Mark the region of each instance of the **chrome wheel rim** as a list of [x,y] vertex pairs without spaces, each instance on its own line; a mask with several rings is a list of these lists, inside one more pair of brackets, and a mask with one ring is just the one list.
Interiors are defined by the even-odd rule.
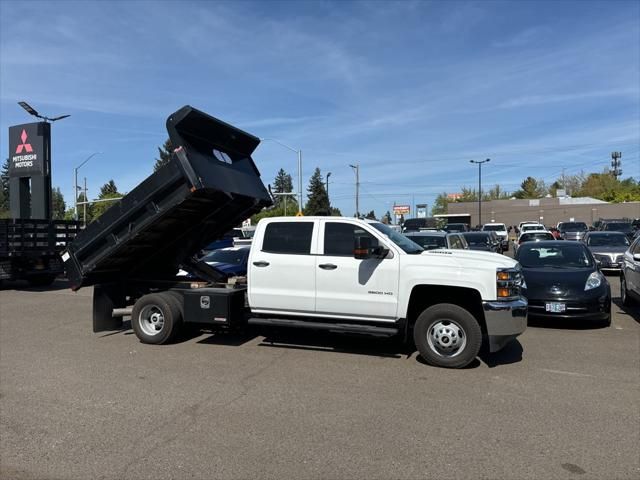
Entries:
[[429,328],[427,332],[427,342],[430,349],[440,357],[449,358],[455,357],[465,350],[467,339],[467,335],[463,328],[457,322],[450,320],[440,320],[433,323]]
[[157,335],[162,331],[164,324],[164,315],[162,309],[156,305],[146,305],[141,311],[138,317],[138,323],[143,333],[149,336],[153,336]]

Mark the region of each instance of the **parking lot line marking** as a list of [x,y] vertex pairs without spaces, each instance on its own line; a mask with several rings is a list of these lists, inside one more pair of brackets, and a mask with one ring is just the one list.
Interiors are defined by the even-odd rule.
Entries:
[[591,377],[595,377],[594,375],[572,372],[558,370],[548,369],[540,369],[545,372],[554,373],[568,375],[572,376]]

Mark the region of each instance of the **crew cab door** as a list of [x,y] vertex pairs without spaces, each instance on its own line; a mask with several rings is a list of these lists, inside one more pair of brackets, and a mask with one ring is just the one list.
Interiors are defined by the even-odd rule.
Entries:
[[382,321],[395,321],[397,313],[398,303],[399,268],[399,255],[392,253],[383,259],[370,258],[361,260],[354,258],[354,245],[356,236],[371,236],[374,246],[379,244],[388,247],[386,243],[373,234],[374,229],[369,230],[359,222],[320,220],[319,253],[316,257],[316,315],[323,316]]
[[248,268],[248,288],[249,302],[252,312],[260,313],[289,314],[293,315],[311,313],[315,312],[316,277],[315,279],[316,257],[311,255],[312,247],[316,243],[318,222],[311,220],[290,220],[284,221],[269,221],[264,227],[262,234],[255,238],[252,245]]

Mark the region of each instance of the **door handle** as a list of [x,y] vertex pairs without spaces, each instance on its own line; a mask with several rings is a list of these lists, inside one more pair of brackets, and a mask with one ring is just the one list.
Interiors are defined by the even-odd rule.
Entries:
[[337,268],[337,265],[333,264],[321,264],[320,263],[319,268],[326,270],[333,270]]
[[269,262],[263,261],[257,261],[253,262],[253,265],[259,267],[265,267],[270,265]]

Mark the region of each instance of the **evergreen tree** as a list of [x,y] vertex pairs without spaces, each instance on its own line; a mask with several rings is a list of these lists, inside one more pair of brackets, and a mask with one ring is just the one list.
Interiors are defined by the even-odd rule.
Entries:
[[390,224],[392,223],[392,219],[390,211],[387,211],[380,221],[385,224]]
[[367,219],[376,220],[376,216],[374,210],[371,210],[370,212],[365,215],[366,220]]
[[59,187],[52,188],[52,212],[51,212],[53,220],[62,220],[65,218],[66,204],[62,193]]
[[[100,189],[100,193],[98,199],[102,200],[107,199],[117,199],[123,196],[118,190],[115,181],[111,180],[104,184]],[[96,219],[117,202],[118,201],[106,201],[104,202],[98,202],[92,205],[92,219]]]
[[9,193],[9,158],[7,158],[3,164],[0,171],[0,218],[8,218],[10,214]]
[[339,208],[335,207],[330,207],[330,215],[333,216],[343,216]]
[[[85,220],[85,211],[86,213],[86,224],[89,224],[93,219],[93,212],[94,204],[87,204],[85,205],[78,205],[78,218],[81,222]],[[78,196],[78,203],[85,202],[87,198],[83,190]]]
[[329,201],[322,175],[320,170],[317,166],[310,180],[308,188],[308,198],[304,213],[309,216],[316,215],[326,215],[330,214],[330,208]]
[[547,192],[547,189],[543,180],[537,180],[529,175],[521,184],[521,189],[515,193],[516,198],[527,199],[535,199],[540,198],[545,196]]
[[101,187],[100,191],[99,198],[105,198],[105,195],[114,194],[119,194],[117,187],[113,179],[111,179]]
[[163,147],[158,147],[158,152],[159,158],[157,158],[153,168],[154,168],[154,172],[161,168],[161,167],[165,165],[170,161],[174,148],[170,140],[171,139],[167,139],[162,146]]
[[[288,216],[292,211],[294,215],[298,210],[298,203],[295,195],[274,195],[274,201],[275,207],[280,208],[285,215],[285,204],[286,206],[286,213]],[[278,172],[274,180],[274,184],[273,193],[278,193],[293,192],[292,177],[281,168]]]

